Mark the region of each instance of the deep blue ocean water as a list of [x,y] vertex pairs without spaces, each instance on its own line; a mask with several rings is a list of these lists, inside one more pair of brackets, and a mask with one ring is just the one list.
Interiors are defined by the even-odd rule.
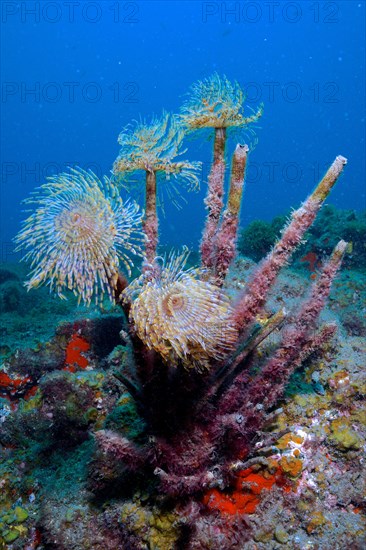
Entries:
[[[251,153],[242,216],[242,226],[256,218],[269,219],[298,205],[312,189],[326,168],[338,154],[347,156],[349,164],[328,201],[340,208],[365,209],[365,2],[351,0],[331,2],[294,1],[289,2],[121,1],[34,1],[19,2],[2,0],[1,67],[2,90],[1,223],[2,260],[14,261],[12,238],[18,231],[23,217],[21,201],[49,175],[76,164],[108,175],[118,152],[117,135],[129,121],[179,109],[191,84],[216,72],[239,82],[246,91],[248,108],[264,102],[264,114],[256,131],[258,143]],[[184,196],[189,202],[179,212],[167,204],[165,218],[161,219],[161,243],[196,247],[201,234],[204,213],[203,200],[212,147],[208,134],[188,141],[186,157],[204,162],[201,192]],[[230,140],[227,155],[233,151],[236,141]]]

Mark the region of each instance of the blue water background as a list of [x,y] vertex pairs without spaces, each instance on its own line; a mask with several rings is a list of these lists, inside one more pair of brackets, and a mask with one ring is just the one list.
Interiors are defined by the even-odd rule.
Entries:
[[[328,201],[342,208],[365,209],[365,2],[352,0],[333,2],[253,2],[145,1],[119,2],[106,0],[101,2],[2,2],[2,35],[1,68],[2,87],[1,232],[2,260],[16,260],[11,241],[24,217],[20,202],[50,174],[75,164],[108,174],[118,153],[117,137],[122,128],[132,120],[161,114],[163,108],[174,112],[178,110],[191,83],[209,76],[215,71],[239,82],[247,90],[249,107],[264,103],[264,115],[256,131],[258,142],[251,154],[241,222],[243,226],[255,218],[269,219],[298,205],[312,189],[328,164],[340,153],[350,159],[345,173]],[[213,143],[206,140],[208,134],[187,143],[186,158],[203,161],[202,185],[199,194],[185,195],[189,202],[179,212],[167,203],[165,218],[161,219],[161,243],[196,247],[201,234],[204,215],[203,201]],[[228,158],[234,149],[235,140],[228,144]]]

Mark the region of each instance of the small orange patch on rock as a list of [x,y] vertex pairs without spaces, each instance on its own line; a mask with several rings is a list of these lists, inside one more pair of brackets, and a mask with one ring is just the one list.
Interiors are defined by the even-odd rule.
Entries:
[[236,491],[229,495],[222,493],[216,489],[211,489],[204,497],[203,502],[211,509],[217,510],[232,515],[237,513],[248,514],[254,513],[255,510],[260,501],[257,496],[249,493],[245,494]]
[[67,370],[71,372],[75,372],[78,367],[84,369],[88,366],[89,363],[87,358],[80,353],[90,350],[90,344],[83,338],[76,333],[71,337],[71,339],[67,346],[66,351],[65,366],[64,370]]
[[280,438],[277,443],[276,446],[279,450],[284,450],[289,448],[291,442],[295,443],[297,445],[302,445],[304,441],[303,437],[299,435],[289,432]]
[[289,475],[290,477],[295,478],[299,477],[302,471],[303,464],[301,460],[301,459],[291,456],[283,456],[280,461],[280,465],[285,473]]
[[[317,268],[321,267],[321,262],[318,258],[317,254],[316,253],[311,251],[301,258],[300,257],[300,262],[304,263],[308,263],[308,270],[310,271],[311,275],[317,275],[314,273]],[[312,279],[316,278],[316,276],[314,277],[311,276]]]
[[34,385],[36,386],[32,386],[24,395],[23,398],[26,400],[28,400],[35,396],[37,392],[38,388],[38,386]]
[[278,468],[273,474],[266,471],[255,472],[253,468],[249,468],[239,472],[235,484],[234,490],[229,493],[222,492],[217,489],[211,489],[205,495],[203,501],[210,509],[218,510],[224,513],[232,515],[237,513],[242,514],[251,514],[255,512],[256,508],[260,501],[260,495],[263,490],[270,490],[274,484],[281,486],[286,493],[291,490],[283,475],[281,468]]
[[27,386],[32,382],[31,378],[27,377],[20,377],[12,378],[6,373],[2,371],[0,374],[0,394],[7,395],[11,397],[15,396],[25,391]]

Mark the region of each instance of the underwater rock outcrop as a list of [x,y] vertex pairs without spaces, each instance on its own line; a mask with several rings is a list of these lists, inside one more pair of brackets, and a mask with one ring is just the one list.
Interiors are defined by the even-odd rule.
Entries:
[[[329,255],[339,240],[343,239],[349,242],[349,248],[345,263],[346,267],[362,269],[366,260],[366,211],[343,210],[327,203],[319,213],[313,225],[309,228],[305,242],[294,255],[294,266],[305,268],[313,274],[321,264],[324,256]],[[238,251],[256,261],[261,260],[269,251],[276,241],[286,218],[285,215],[276,217],[270,222],[256,219],[240,232],[238,244]]]
[[[70,547],[65,524],[78,524],[76,548],[87,547],[97,524],[105,540],[104,549],[117,544],[133,549],[216,549],[244,548],[252,532],[246,515],[261,502],[261,493],[272,487],[287,488],[301,476],[302,464],[297,455],[269,460],[273,444],[289,430],[267,430],[278,414],[275,409],[292,374],[313,354],[322,353],[337,330],[335,322],[318,323],[348,243],[339,241],[307,294],[290,313],[281,307],[270,313],[265,306],[279,274],[306,233],[346,164],[346,158],[338,155],[314,191],[292,215],[277,243],[253,272],[242,290],[234,300],[226,287],[229,268],[235,257],[239,218],[249,146],[238,144],[233,153],[228,201],[224,210],[223,185],[226,167],[226,127],[244,128],[262,115],[262,109],[248,118],[243,115],[243,96],[238,86],[216,76],[194,86],[191,100],[184,106],[183,114],[169,125],[168,117],[119,136],[122,150],[114,166],[115,179],[101,182],[90,172],[79,171],[53,178],[36,197],[36,207],[17,239],[18,247],[25,247],[33,268],[28,288],[47,283],[60,295],[69,288],[87,303],[107,296],[124,309],[123,347],[105,358],[103,379],[88,388],[87,372],[74,383],[87,385],[73,388],[72,374],[51,375],[40,385],[43,418],[54,418],[54,436],[71,429],[68,442],[88,455],[89,471],[73,481],[76,487],[81,485],[84,503],[92,499],[94,507],[77,511],[66,494],[62,503],[46,502],[40,525],[51,549],[54,533],[61,549]],[[157,258],[158,236],[156,192],[162,174],[196,180],[197,163],[175,162],[185,128],[210,128],[215,131],[213,167],[210,173],[206,200],[207,216],[201,247],[201,266],[186,268],[187,250]],[[146,172],[146,207],[141,230],[145,233],[145,259],[140,276],[131,282],[117,270],[120,265],[131,266],[131,253],[143,254],[138,206],[115,198],[119,177],[140,169]],[[282,444],[305,445],[305,435],[294,434]],[[278,542],[288,541],[287,531],[279,525],[275,535]],[[119,428],[125,415],[133,429]],[[52,511],[57,515],[57,506],[64,521],[53,522]],[[45,210],[46,200],[52,199],[52,212]],[[83,329],[77,336],[82,347]],[[243,488],[250,486],[251,490],[242,496]],[[340,437],[333,434],[333,441],[339,444]],[[52,401],[52,384],[55,383],[55,397]]]

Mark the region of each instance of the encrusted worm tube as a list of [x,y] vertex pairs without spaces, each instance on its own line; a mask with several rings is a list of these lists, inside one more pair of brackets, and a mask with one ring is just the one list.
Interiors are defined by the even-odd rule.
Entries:
[[208,188],[207,195],[205,199],[205,204],[208,210],[208,213],[201,243],[201,259],[203,267],[210,269],[214,268],[214,251],[215,241],[221,213],[223,206],[223,199],[225,168],[225,160],[226,128],[215,128],[214,153],[213,162],[208,179]]
[[288,261],[292,253],[301,242],[306,231],[310,227],[323,203],[343,169],[347,161],[344,157],[338,156],[314,191],[298,210],[294,212],[288,225],[284,228],[281,238],[263,261],[259,265],[234,309],[233,320],[236,324],[240,332],[244,332],[260,311],[264,304],[268,294],[280,270]]
[[154,263],[154,260],[157,255],[158,233],[157,203],[157,191],[156,172],[152,171],[146,171],[146,207],[145,218],[143,223],[143,227],[147,240],[145,249],[146,263],[150,265]]
[[333,325],[327,325],[314,335],[310,334],[314,329],[330,291],[332,282],[341,265],[348,243],[340,241],[335,248],[319,277],[312,286],[311,291],[291,325],[283,332],[282,343],[274,355],[267,363],[261,371],[252,381],[246,389],[246,395],[249,395],[252,409],[258,404],[264,405],[264,409],[271,407],[279,398],[290,375],[305,358],[305,350],[314,350],[331,337],[334,333]]
[[216,284],[222,286],[231,263],[235,256],[237,234],[239,223],[239,216],[243,192],[247,155],[249,149],[247,145],[242,145],[238,144],[233,155],[231,176],[228,201],[219,232],[217,236],[214,256],[216,264],[215,266]]

